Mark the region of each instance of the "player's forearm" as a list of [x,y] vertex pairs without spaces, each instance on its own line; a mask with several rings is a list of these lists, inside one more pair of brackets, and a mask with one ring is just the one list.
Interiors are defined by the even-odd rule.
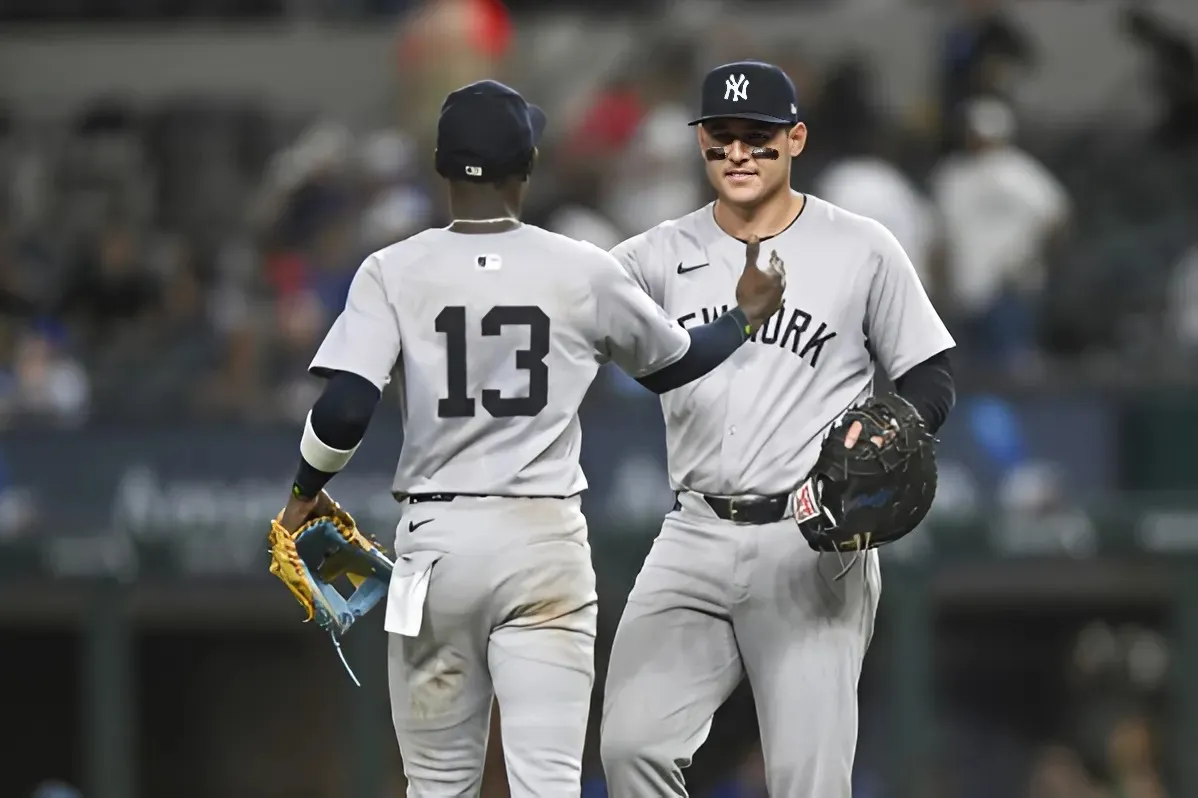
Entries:
[[363,438],[381,394],[375,386],[363,377],[347,372],[335,372],[327,382],[323,391],[309,414],[301,442],[301,458],[293,486],[294,495],[311,498],[318,495],[331,478],[347,465]]
[[948,351],[944,351],[914,366],[902,376],[895,380],[895,386],[897,393],[917,409],[931,432],[936,432],[944,422],[955,403],[955,385]]
[[666,367],[638,379],[640,384],[656,394],[663,394],[704,376],[726,360],[748,339],[750,325],[743,311],[738,307],[721,316],[713,322],[688,330],[691,341],[689,348],[683,357]]

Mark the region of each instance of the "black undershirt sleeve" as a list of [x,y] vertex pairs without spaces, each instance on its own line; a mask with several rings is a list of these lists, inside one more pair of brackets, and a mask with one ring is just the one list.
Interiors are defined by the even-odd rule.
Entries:
[[[351,450],[361,442],[382,393],[368,380],[356,374],[342,371],[332,373],[311,411],[311,423],[313,431],[321,442],[334,449]],[[314,468],[301,458],[292,490],[297,495],[309,498],[316,496],[334,475]]]
[[725,361],[748,339],[748,321],[743,311],[738,307],[722,315],[713,322],[688,330],[691,341],[689,348],[681,359],[657,371],[636,380],[644,387],[656,394],[663,394],[704,376]]
[[947,350],[937,354],[918,364],[894,381],[897,393],[917,409],[930,431],[934,433],[941,427],[955,403],[955,387],[949,355]]

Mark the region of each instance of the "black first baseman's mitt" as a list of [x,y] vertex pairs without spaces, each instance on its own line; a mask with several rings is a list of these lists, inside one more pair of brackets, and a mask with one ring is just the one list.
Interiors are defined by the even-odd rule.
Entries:
[[[901,539],[921,522],[931,507],[937,485],[936,442],[913,405],[893,393],[874,397],[846,413],[825,439],[819,459],[805,483],[794,493],[794,517],[810,546],[818,552],[857,553]],[[853,422],[861,422],[862,432],[851,450],[844,445],[846,434]]]

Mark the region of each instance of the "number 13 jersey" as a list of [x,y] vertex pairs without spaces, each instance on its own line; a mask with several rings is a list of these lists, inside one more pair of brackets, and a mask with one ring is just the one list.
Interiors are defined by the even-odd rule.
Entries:
[[464,234],[441,228],[426,231],[368,256],[353,278],[344,310],[336,319],[310,365],[311,373],[324,377],[340,370],[357,374],[382,389],[395,374],[403,416],[404,440],[393,488],[394,494],[455,493],[510,496],[571,496],[587,488],[579,460],[582,433],[577,411],[601,364],[610,360],[635,378],[652,373],[680,359],[689,348],[690,336],[638,286],[611,255],[593,246],[526,224],[499,234]]

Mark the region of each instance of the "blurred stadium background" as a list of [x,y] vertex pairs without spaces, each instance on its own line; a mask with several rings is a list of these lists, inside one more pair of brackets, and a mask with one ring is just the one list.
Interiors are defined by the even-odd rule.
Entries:
[[[264,521],[277,511],[293,467],[299,425],[315,393],[303,370],[365,253],[447,219],[431,168],[431,120],[446,91],[484,75],[502,78],[548,109],[551,123],[528,220],[607,247],[707,199],[686,116],[698,75],[715,64],[750,56],[783,64],[799,85],[811,134],[794,185],[882,220],[903,241],[959,340],[960,404],[943,433],[941,493],[924,530],[884,553],[885,589],[878,631],[864,673],[857,798],[1198,798],[1198,776],[1198,26],[1196,0],[1130,6],[1102,0],[676,0],[99,0],[0,0],[0,519],[0,796],[20,798],[383,798],[404,790],[387,706],[381,618],[354,628],[345,649],[365,687],[354,689],[329,646],[265,572]],[[628,589],[671,498],[663,477],[661,418],[654,398],[607,369],[587,399],[585,460],[605,651]],[[751,699],[746,688],[722,712],[689,777],[695,797],[763,797]],[[367,529],[388,533],[399,512],[386,493],[399,436],[393,399],[334,492]],[[501,757],[493,750],[484,795],[505,796]],[[587,762],[587,796],[605,794],[593,739]]]

